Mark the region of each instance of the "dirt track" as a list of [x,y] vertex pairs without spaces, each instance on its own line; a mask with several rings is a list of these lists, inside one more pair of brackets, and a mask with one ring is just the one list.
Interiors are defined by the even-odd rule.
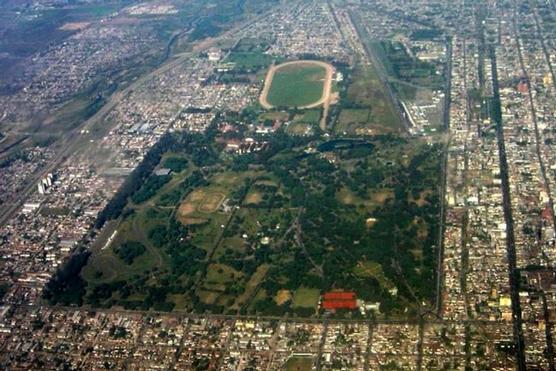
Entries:
[[[323,93],[321,97],[318,101],[298,108],[307,109],[315,108],[321,105],[324,106],[323,118],[324,122],[329,108],[332,83],[332,78],[334,70],[330,64],[324,62],[311,60],[300,60],[298,61],[293,61],[284,63],[277,66],[274,65],[270,67],[264,82],[264,86],[259,99],[261,106],[266,109],[270,109],[275,108],[268,102],[267,97],[275,72],[282,67],[294,64],[311,64],[323,67],[327,71],[323,88]],[[323,125],[323,121],[321,119],[321,129]]]

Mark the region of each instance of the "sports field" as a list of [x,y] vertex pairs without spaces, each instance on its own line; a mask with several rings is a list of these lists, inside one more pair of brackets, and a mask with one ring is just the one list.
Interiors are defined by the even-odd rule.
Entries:
[[287,371],[310,371],[313,367],[313,357],[298,356],[294,356],[289,358],[285,364],[283,369]]
[[329,99],[332,74],[332,67],[326,63],[315,61],[294,61],[271,67],[268,73],[260,100],[261,105],[265,108],[280,107],[290,107],[311,108],[319,106],[326,102]]
[[200,188],[196,190],[189,195],[190,196],[179,205],[177,217],[185,225],[202,223],[206,221],[207,214],[211,214],[217,210],[225,199],[226,195],[217,189]]

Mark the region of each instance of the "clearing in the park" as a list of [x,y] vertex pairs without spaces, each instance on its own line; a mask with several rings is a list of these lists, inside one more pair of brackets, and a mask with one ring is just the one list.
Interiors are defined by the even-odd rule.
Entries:
[[264,87],[260,98],[260,102],[263,107],[269,109],[275,107],[288,107],[311,108],[318,107],[329,99],[333,70],[332,66],[326,63],[318,61],[308,61],[304,60],[300,61],[287,62],[270,68],[266,78]]

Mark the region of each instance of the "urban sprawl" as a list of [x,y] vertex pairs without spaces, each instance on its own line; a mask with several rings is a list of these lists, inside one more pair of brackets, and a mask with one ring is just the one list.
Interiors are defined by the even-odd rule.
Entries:
[[[76,130],[63,148],[33,147],[0,170],[0,253],[0,279],[7,287],[0,310],[0,365],[12,369],[56,369],[64,365],[77,369],[173,369],[278,370],[292,357],[307,358],[314,369],[377,370],[389,365],[405,369],[555,369],[556,271],[554,267],[556,220],[553,200],[556,196],[555,101],[556,26],[545,19],[556,16],[554,1],[520,0],[490,2],[376,1],[371,4],[366,1],[307,1],[282,4],[198,45],[196,52],[180,56],[132,84]],[[325,60],[350,64],[357,57],[368,63],[377,63],[360,39],[362,31],[375,40],[395,38],[418,59],[445,64],[446,84],[428,97],[408,101],[396,96],[401,113],[407,120],[407,136],[440,139],[445,146],[441,229],[442,240],[438,249],[437,299],[432,311],[414,320],[390,319],[372,315],[380,306],[348,305],[366,314],[350,320],[324,315],[313,318],[244,316],[50,306],[41,298],[44,287],[77,246],[92,246],[103,232],[94,230],[95,218],[150,149],[166,132],[205,132],[219,111],[238,111],[257,102],[263,81],[225,83],[211,78],[213,74],[228,68],[226,50],[218,44],[223,38],[238,40],[254,35],[273,41],[265,54],[294,60],[309,55]],[[24,87],[16,96],[0,96],[1,116],[21,120],[81,88],[106,65],[139,53],[149,47],[149,36],[114,26],[113,19],[134,17],[147,12],[173,13],[173,5],[155,4],[125,8],[102,23],[90,25],[61,45],[33,58]],[[236,155],[265,147],[263,142],[253,144],[250,134],[272,136],[277,127],[246,123],[245,138],[228,141],[227,149]],[[413,32],[430,27],[443,31],[438,38],[417,40],[406,37]],[[441,131],[429,121],[434,115],[440,116]]]

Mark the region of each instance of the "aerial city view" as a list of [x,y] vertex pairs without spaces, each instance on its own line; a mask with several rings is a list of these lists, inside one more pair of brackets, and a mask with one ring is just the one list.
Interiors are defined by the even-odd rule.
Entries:
[[556,0],[0,0],[0,370],[556,370],[556,73]]

